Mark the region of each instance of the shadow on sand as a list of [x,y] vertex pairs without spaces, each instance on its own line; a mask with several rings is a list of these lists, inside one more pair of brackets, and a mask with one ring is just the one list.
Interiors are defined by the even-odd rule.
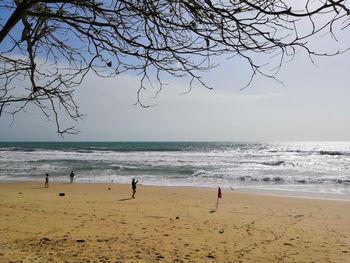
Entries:
[[122,199],[117,200],[119,201],[126,201],[134,199],[135,198],[126,198]]

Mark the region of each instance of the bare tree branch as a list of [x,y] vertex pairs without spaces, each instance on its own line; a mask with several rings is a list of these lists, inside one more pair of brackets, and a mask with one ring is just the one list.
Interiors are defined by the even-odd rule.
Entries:
[[70,0],[2,0],[0,4],[0,13],[3,14],[0,20],[0,114],[7,113],[14,115],[32,105],[37,106],[49,120],[53,117],[59,135],[78,132],[73,128],[62,128],[59,121],[62,108],[72,120],[79,120],[82,116],[75,101],[74,92],[89,72],[93,72],[101,77],[112,77],[127,71],[133,71],[140,79],[140,85],[137,94],[137,104],[143,107],[153,106],[142,103],[142,93],[147,87],[145,81],[158,84],[157,96],[164,86],[161,76],[180,77],[187,77],[190,91],[195,81],[206,88],[211,89],[203,79],[204,73],[217,66],[212,58],[221,56],[240,57],[247,61],[251,69],[251,77],[247,85],[258,75],[274,79],[285,61],[292,60],[297,52],[304,50],[312,60],[314,56],[329,56],[336,55],[347,50],[333,50],[318,52],[309,44],[310,40],[327,33],[337,42],[337,31],[346,30],[349,26],[350,9],[346,0],[317,0],[313,1],[263,0],[140,0]]

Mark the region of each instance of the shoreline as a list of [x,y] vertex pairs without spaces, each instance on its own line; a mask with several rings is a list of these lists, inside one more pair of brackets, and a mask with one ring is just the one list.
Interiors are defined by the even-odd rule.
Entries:
[[[350,195],[345,194],[325,193],[320,193],[300,191],[290,190],[286,190],[263,188],[259,188],[243,187],[239,186],[237,187],[222,187],[220,188],[226,192],[233,192],[246,194],[259,195],[264,195],[280,197],[300,198],[305,199],[315,199],[339,201],[350,201]],[[149,187],[172,188],[197,189],[210,190],[216,190],[217,187],[194,186],[172,185],[157,185],[145,184],[139,183],[138,185]],[[44,180],[28,180],[22,181],[18,180],[4,180],[0,182],[0,186],[3,184],[44,184]],[[125,183],[111,182],[74,182],[74,184],[89,185],[120,185],[127,186],[130,185]],[[60,181],[50,181],[50,184],[63,185],[70,184],[68,181],[67,183]]]

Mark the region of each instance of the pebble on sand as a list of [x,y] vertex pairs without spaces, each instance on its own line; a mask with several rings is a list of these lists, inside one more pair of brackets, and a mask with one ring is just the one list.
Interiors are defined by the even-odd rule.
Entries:
[[40,239],[40,242],[47,243],[45,242],[49,242],[52,240],[48,239],[50,238],[44,237]]

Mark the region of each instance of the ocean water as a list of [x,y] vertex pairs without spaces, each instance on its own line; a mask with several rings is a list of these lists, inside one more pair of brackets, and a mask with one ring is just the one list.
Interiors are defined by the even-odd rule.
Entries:
[[295,191],[309,193],[337,194],[350,197],[350,142],[304,142],[282,143],[245,143],[223,142],[14,142],[0,142],[0,181],[43,181],[46,173],[50,174],[50,181],[69,182],[69,174],[72,169],[78,182],[89,183],[130,183],[131,178],[136,178],[144,185],[209,187],[238,188],[287,191]]

